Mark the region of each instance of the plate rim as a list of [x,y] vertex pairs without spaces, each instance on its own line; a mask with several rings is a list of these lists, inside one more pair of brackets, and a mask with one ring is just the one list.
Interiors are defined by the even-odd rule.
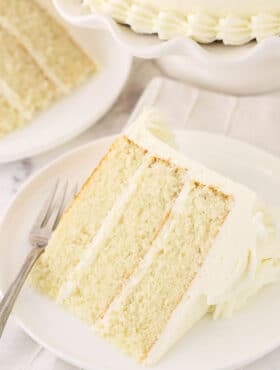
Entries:
[[[8,217],[14,210],[14,204],[30,186],[46,172],[54,166],[74,155],[78,155],[83,152],[96,145],[102,145],[103,141],[105,146],[109,144],[119,135],[112,135],[104,136],[70,150],[59,156],[42,167],[29,177],[28,180],[21,184],[16,194],[12,196],[0,220],[0,235],[3,231],[3,227]],[[231,145],[242,147],[243,150],[248,150],[253,154],[263,158],[262,160],[272,165],[280,168],[280,157],[254,145],[220,134],[206,132],[199,130],[194,130],[174,129],[175,137],[186,135],[201,137],[205,140],[209,137],[215,141],[222,141],[222,145],[231,142]],[[92,370],[92,367],[88,367],[79,360],[64,353],[50,344],[48,340],[46,342],[41,336],[37,336],[33,331],[28,328],[28,323],[24,322],[16,312],[12,315],[21,329],[37,343],[64,361],[75,366],[85,368],[83,369]],[[265,346],[261,352],[258,352],[253,355],[251,354],[235,363],[230,363],[225,367],[214,370],[233,370],[241,366],[245,366],[261,358],[274,350],[280,346],[280,335],[279,340],[275,343]],[[0,298],[3,294],[0,285]]]

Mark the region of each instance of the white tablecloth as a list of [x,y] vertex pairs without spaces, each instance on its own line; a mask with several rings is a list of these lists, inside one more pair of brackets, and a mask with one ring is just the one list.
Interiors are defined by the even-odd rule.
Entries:
[[[280,92],[265,96],[243,97],[227,96],[197,89],[193,87],[184,85],[176,86],[165,80],[158,80],[153,82],[148,93],[150,102],[168,111],[173,126],[178,128],[205,130],[220,133],[252,143],[280,156]],[[113,108],[112,112],[103,119],[101,123],[87,132],[77,140],[54,152],[37,158],[33,161],[26,161],[13,164],[0,166],[0,209],[2,213],[12,192],[17,189],[17,183],[28,177],[31,172],[71,147],[89,141],[95,137],[119,131],[126,122],[128,114],[145,83],[152,77],[161,74],[154,64],[141,62],[134,65],[133,83],[129,83],[118,104]],[[38,345],[19,329],[12,317],[0,343],[0,370],[71,370],[75,368],[70,365],[66,364]],[[276,350],[272,354],[241,370],[280,370],[280,350]],[[28,172],[19,180],[17,179],[23,171]],[[173,106],[171,113],[167,107]],[[143,74],[148,69],[149,73]]]

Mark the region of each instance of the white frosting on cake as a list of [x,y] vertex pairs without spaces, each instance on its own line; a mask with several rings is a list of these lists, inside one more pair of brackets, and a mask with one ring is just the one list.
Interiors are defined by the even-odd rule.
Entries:
[[265,1],[261,0],[215,0],[211,1],[207,0],[174,0],[89,0],[83,0],[83,3],[89,7],[92,11],[102,11],[111,16],[117,21],[129,25],[136,32],[141,33],[158,34],[159,38],[165,40],[181,36],[185,37],[189,37],[199,42],[206,43],[210,43],[216,40],[221,40],[226,44],[233,44],[231,45],[243,44],[253,39],[260,40],[269,36],[280,34],[280,4],[278,0],[269,0]]
[[[160,132],[160,126],[165,133],[166,129],[161,123],[163,119],[156,111],[147,111],[140,120],[128,129],[128,135],[135,141],[155,154],[168,159],[181,166],[185,166],[188,170],[188,176],[207,184],[211,184],[224,192],[233,196],[234,205],[217,238],[214,243],[208,256],[202,268],[181,302],[177,307],[161,336],[149,354],[146,364],[154,364],[170,346],[174,343],[208,311],[212,311],[214,318],[231,316],[233,312],[243,306],[248,300],[253,295],[262,287],[280,278],[280,240],[277,234],[277,221],[280,225],[280,210],[274,210],[275,221],[259,201],[257,195],[252,191],[241,185],[223,177],[195,162],[186,158],[181,154],[158,139],[153,133]],[[146,263],[152,259],[152,253],[146,256]]]

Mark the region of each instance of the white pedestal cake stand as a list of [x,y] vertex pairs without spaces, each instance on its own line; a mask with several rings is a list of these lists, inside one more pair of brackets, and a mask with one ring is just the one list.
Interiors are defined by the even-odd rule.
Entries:
[[231,47],[218,43],[205,46],[188,39],[180,38],[167,41],[161,41],[154,35],[140,35],[135,33],[128,27],[117,24],[109,17],[99,14],[89,14],[86,9],[82,7],[79,0],[53,0],[55,6],[62,17],[69,22],[80,27],[97,28],[105,28],[109,30],[116,41],[125,47],[132,55],[142,58],[157,58],[162,69],[171,77],[185,81],[209,89],[226,93],[247,95],[252,94],[259,94],[276,90],[280,88],[280,76],[279,72],[280,54],[280,38],[276,37],[269,38],[258,44],[252,42],[244,46]]

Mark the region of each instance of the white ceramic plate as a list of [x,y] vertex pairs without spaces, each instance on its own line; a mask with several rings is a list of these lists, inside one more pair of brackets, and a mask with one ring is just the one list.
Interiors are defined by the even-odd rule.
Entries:
[[236,94],[254,94],[280,89],[279,63],[280,59],[280,37],[269,38],[258,44],[254,42],[238,47],[231,47],[216,43],[209,45],[201,45],[187,38],[178,38],[168,41],[161,41],[155,36],[142,35],[134,33],[130,28],[118,24],[109,17],[101,14],[89,14],[82,8],[80,0],[52,0],[61,15],[66,21],[77,26],[91,28],[104,28],[110,31],[115,40],[133,55],[144,58],[164,58],[160,62],[163,69],[169,76],[182,79],[206,88]]
[[[280,345],[280,282],[264,290],[244,309],[229,320],[212,321],[207,316],[188,333],[154,369],[159,370],[201,370],[234,369],[258,358]],[[37,294],[26,286],[15,307],[15,314],[22,327],[37,341],[63,359],[84,369],[101,370],[138,370],[143,369],[131,360],[116,351],[109,345],[95,336],[88,326],[71,316],[46,298]],[[7,212],[0,229],[0,290],[4,292],[18,270],[29,248],[28,241],[28,232],[43,202],[52,183],[58,178],[68,178],[74,181],[85,179],[113,139],[105,138],[82,147],[58,159],[32,178],[18,193]],[[190,131],[179,131],[177,135],[178,141],[185,153],[232,178],[250,186],[271,203],[280,205],[280,160],[258,149],[222,136]]]
[[84,48],[94,60],[98,63],[99,71],[85,84],[73,92],[68,96],[62,99],[45,112],[37,116],[27,127],[6,136],[0,140],[0,163],[8,162],[36,155],[51,149],[73,138],[88,128],[99,120],[111,107],[119,95],[128,77],[130,71],[132,59],[130,55],[122,50],[122,48],[115,42],[108,32],[100,30],[83,30],[79,28],[71,27],[70,31],[73,36]]

